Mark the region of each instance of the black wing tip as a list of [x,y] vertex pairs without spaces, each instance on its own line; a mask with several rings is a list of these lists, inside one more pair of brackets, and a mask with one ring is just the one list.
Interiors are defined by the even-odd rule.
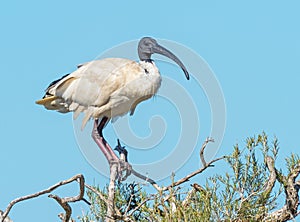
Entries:
[[49,85],[46,90],[50,88],[50,87],[54,85],[67,76],[71,74],[69,73],[62,76],[62,77],[56,80],[52,81]]

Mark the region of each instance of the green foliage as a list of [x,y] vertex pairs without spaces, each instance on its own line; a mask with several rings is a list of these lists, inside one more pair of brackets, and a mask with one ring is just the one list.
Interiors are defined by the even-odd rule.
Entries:
[[[147,195],[145,191],[142,191],[140,185],[133,183],[128,184],[126,183],[116,183],[115,198],[116,208],[119,209],[120,213],[125,214],[131,213],[138,205],[140,203],[145,200]],[[89,190],[88,189],[87,195],[91,204],[90,210],[87,214],[82,217],[80,217],[80,221],[84,222],[97,221],[104,221],[106,214],[106,203],[95,193]],[[132,214],[132,219],[142,221],[146,218],[147,214],[144,213],[148,211],[148,203],[145,203],[141,208],[137,210]],[[99,187],[95,187],[97,191],[101,193],[103,197],[107,199],[107,195],[108,185],[102,191]]]
[[[233,147],[233,152],[224,159],[228,165],[228,171],[221,175],[217,174],[207,179],[204,185],[193,184],[191,188],[183,188],[175,187],[152,194],[147,193],[140,185],[134,184],[117,184],[116,195],[115,200],[116,206],[124,217],[119,220],[138,221],[260,221],[264,218],[278,206],[278,198],[282,191],[282,185],[277,182],[270,185],[271,174],[267,166],[267,160],[269,157],[275,162],[279,149],[277,137],[271,142],[269,142],[266,134],[262,133],[256,137],[250,137],[246,139],[245,145],[242,149],[238,144]],[[88,196],[92,204],[88,214],[80,218],[81,222],[94,221],[103,221],[106,213],[106,204],[94,193],[89,191]],[[286,159],[286,164],[290,174],[299,164],[299,156],[292,154],[291,157]],[[103,190],[97,189],[106,197],[107,195],[107,187]],[[284,177],[280,171],[276,171],[276,177]]]
[[256,138],[252,137],[246,140],[246,146],[242,151],[237,144],[232,154],[226,158],[232,172],[233,173],[226,173],[224,177],[222,174],[209,179],[215,183],[219,182],[221,184],[219,194],[216,199],[217,211],[214,213],[224,220],[245,221],[256,221],[265,216],[265,215],[276,207],[276,201],[281,191],[281,190],[272,193],[265,190],[266,187],[269,180],[269,171],[266,169],[264,161],[260,161],[257,158],[260,154],[263,158],[265,160],[271,150],[273,157],[276,158],[278,151],[278,143],[276,138],[270,148],[269,146],[267,137],[264,133]]
[[[106,213],[106,205],[104,201],[102,201],[100,197],[95,193],[89,190],[87,191],[87,195],[89,199],[91,204],[90,208],[90,212],[82,217],[80,217],[80,221],[84,222],[99,221],[104,221],[104,220]],[[101,191],[99,187],[95,187],[98,192],[102,193],[105,198],[107,198],[107,187],[106,187],[102,190]]]
[[286,158],[286,164],[289,174],[290,174],[293,169],[299,164],[300,160],[299,155],[295,154],[290,154],[292,155],[288,158]]

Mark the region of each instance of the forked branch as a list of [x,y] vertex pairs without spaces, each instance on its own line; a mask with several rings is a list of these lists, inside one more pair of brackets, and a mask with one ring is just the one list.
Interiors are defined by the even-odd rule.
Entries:
[[[84,200],[83,195],[84,197],[84,176],[80,174],[78,174],[67,180],[64,180],[59,182],[52,186],[47,189],[28,195],[17,198],[9,203],[9,204],[3,214],[0,222],[4,222],[9,213],[14,205],[22,201],[38,197],[42,195],[50,193],[61,186],[68,184],[74,181],[78,181],[79,183],[80,190],[78,195],[73,197],[60,198],[60,197],[54,195],[50,195],[50,197],[54,199],[63,207],[66,212],[65,219],[70,218],[71,214],[72,211],[68,208],[68,202],[74,202],[82,200]],[[70,220],[66,220],[64,221],[68,221]]]
[[[294,219],[299,213],[297,210],[298,210],[299,200],[299,193],[298,195],[299,189],[299,182],[294,180],[299,176],[300,172],[300,160],[291,170],[290,168],[290,173],[286,176],[285,176],[275,168],[274,161],[274,159],[268,156],[269,160],[269,165],[267,160],[267,164],[268,169],[270,172],[270,179],[273,184],[273,178],[275,173],[276,175],[276,180],[283,185],[285,193],[285,200],[286,198],[285,204],[282,208],[271,213],[266,216],[263,220],[264,221],[286,221]],[[268,187],[272,188],[272,184]]]

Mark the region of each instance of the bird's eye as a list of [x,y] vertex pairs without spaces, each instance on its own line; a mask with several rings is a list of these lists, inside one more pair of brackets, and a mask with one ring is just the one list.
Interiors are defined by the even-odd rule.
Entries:
[[146,46],[150,46],[151,42],[150,44],[150,41],[145,41],[144,45]]

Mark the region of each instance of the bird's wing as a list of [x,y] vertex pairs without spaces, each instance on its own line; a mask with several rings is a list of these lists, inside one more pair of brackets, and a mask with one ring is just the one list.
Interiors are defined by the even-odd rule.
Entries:
[[45,97],[41,100],[37,101],[37,103],[43,105],[48,109],[57,110],[61,112],[65,112],[74,111],[75,113],[74,117],[76,118],[79,114],[79,113],[84,111],[86,113],[85,122],[91,117],[94,108],[103,106],[109,101],[110,97],[113,93],[138,77],[142,71],[142,69],[137,62],[121,58],[106,58],[106,59],[91,61],[80,66],[77,70],[61,79],[57,81],[55,81],[47,88]]
[[127,59],[117,58],[106,58],[108,59],[97,60],[87,63],[82,66],[77,70],[68,76],[64,79],[60,81],[54,89],[55,91],[54,95],[62,98],[67,101],[70,100],[84,106],[95,106],[99,107],[106,103],[110,96],[114,92],[135,79],[139,76],[142,70],[136,62]]

